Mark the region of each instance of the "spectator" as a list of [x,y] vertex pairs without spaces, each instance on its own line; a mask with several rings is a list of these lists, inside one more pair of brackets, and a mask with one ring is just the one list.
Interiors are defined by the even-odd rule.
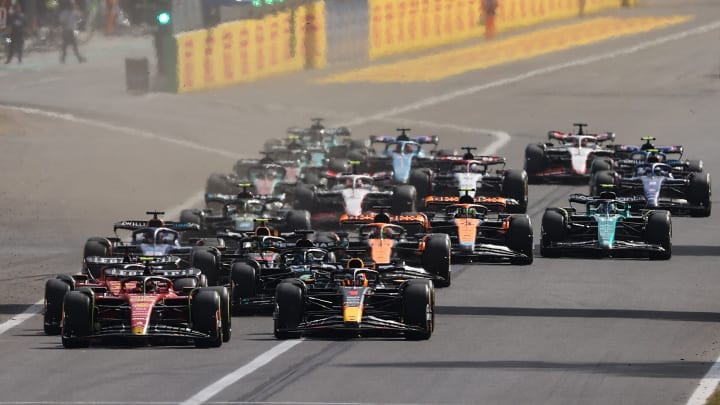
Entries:
[[17,55],[18,63],[22,63],[22,55],[24,43],[24,37],[27,24],[27,20],[19,3],[15,3],[12,9],[12,13],[8,16],[7,25],[11,31],[10,36],[11,43],[10,44],[9,50],[5,64],[9,64],[16,53]]
[[77,5],[74,0],[71,0],[66,8],[61,11],[59,15],[59,21],[62,28],[62,47],[60,59],[61,63],[65,63],[66,52],[68,46],[72,46],[74,52],[80,64],[86,61],[86,60],[79,52],[76,39],[75,31],[82,17],[82,15],[78,9]]
[[493,40],[495,33],[495,18],[498,5],[498,0],[483,0],[482,4],[483,8],[483,13],[485,20],[485,34],[486,40]]

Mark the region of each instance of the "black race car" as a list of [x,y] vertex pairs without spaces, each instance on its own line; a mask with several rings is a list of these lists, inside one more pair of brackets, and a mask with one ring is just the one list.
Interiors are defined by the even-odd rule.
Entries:
[[299,338],[304,335],[319,334],[339,334],[345,337],[382,335],[400,335],[410,340],[428,340],[433,333],[435,321],[435,301],[433,284],[429,280],[412,278],[403,273],[382,268],[372,269],[364,267],[362,260],[352,259],[347,262],[346,266],[333,269],[319,269],[303,279],[293,278],[284,280],[277,286],[275,294],[274,335],[279,339]]

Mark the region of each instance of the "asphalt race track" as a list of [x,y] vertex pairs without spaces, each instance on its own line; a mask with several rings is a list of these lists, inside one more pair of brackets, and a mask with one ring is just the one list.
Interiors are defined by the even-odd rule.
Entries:
[[[163,209],[176,216],[180,208],[197,203],[209,172],[229,170],[236,157],[256,155],[266,137],[283,135],[286,126],[305,125],[311,116],[327,117],[329,124],[349,124],[357,137],[408,126],[417,134],[439,134],[444,148],[471,145],[495,149],[509,159],[509,167],[522,167],[525,144],[544,139],[549,129],[569,130],[573,122],[587,122],[594,131],[616,131],[619,142],[638,144],[640,136],[655,135],[661,143],[685,145],[688,158],[702,158],[708,171],[720,177],[719,109],[720,101],[720,4],[706,0],[645,0],[638,9],[616,11],[610,15],[693,15],[693,20],[675,26],[423,84],[310,84],[330,72],[309,72],[221,90],[180,96],[167,94],[125,95],[122,77],[123,50],[109,51],[84,65],[56,65],[55,54],[25,70],[0,71],[0,101],[26,111],[0,109],[0,114],[12,117],[21,128],[0,136],[0,402],[84,403],[227,402],[239,403],[550,404],[684,404],[720,353],[720,303],[715,285],[720,283],[720,218],[673,218],[673,257],[670,261],[545,259],[538,256],[532,266],[480,265],[455,266],[452,288],[437,291],[437,326],[429,342],[408,342],[398,339],[304,340],[277,355],[271,317],[233,318],[233,339],[219,349],[201,350],[189,347],[95,347],[85,350],[64,350],[58,337],[44,336],[39,315],[8,329],[1,325],[40,300],[45,278],[79,269],[82,243],[87,236],[111,234],[113,221],[143,217],[146,210]],[[588,187],[530,186],[530,212],[538,241],[541,214],[547,206],[564,205],[569,192],[585,192]],[[210,386],[231,373],[232,383]],[[151,52],[139,45],[132,52]]]

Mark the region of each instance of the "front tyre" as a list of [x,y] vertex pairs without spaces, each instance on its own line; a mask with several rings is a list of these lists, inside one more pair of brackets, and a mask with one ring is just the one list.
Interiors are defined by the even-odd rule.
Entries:
[[402,297],[402,310],[403,320],[406,325],[417,329],[405,332],[405,338],[408,340],[426,340],[430,338],[434,329],[435,310],[434,301],[434,290],[433,285],[429,280],[415,279],[408,281],[404,289]]
[[508,205],[507,210],[510,213],[526,213],[528,204],[528,178],[527,173],[523,170],[519,170],[509,169],[503,178],[502,185],[502,197],[513,199],[518,202],[518,205]]
[[301,337],[301,332],[296,330],[299,325],[302,321],[304,307],[303,290],[301,286],[294,282],[288,282],[284,281],[277,285],[275,298],[276,302],[276,307],[274,317],[274,336],[278,339],[292,339]]
[[451,244],[450,237],[446,234],[431,234],[425,242],[425,248],[422,253],[422,267],[435,277],[434,285],[438,287],[449,287],[451,284]]
[[658,211],[654,211],[649,214],[645,231],[645,239],[648,243],[661,246],[664,251],[660,252],[654,251],[649,254],[649,260],[669,260],[672,255],[672,245],[671,241],[672,231],[671,216],[669,211],[660,210]]
[[510,227],[508,231],[507,238],[508,247],[515,252],[523,254],[525,257],[514,257],[510,259],[511,264],[524,265],[528,265],[533,263],[533,230],[529,216],[525,215],[515,215],[510,218]]

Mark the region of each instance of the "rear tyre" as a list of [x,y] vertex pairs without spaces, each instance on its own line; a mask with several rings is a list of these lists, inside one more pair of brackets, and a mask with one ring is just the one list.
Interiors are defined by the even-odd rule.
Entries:
[[510,213],[524,213],[527,211],[528,201],[528,178],[527,173],[523,170],[519,170],[509,169],[503,178],[502,189],[502,197],[516,199],[519,205],[508,205],[507,211]]
[[392,202],[391,209],[393,214],[400,214],[404,212],[412,212],[416,211],[416,207],[417,193],[415,187],[411,185],[399,185],[395,190],[392,197]]
[[285,222],[286,226],[286,231],[291,232],[298,230],[308,230],[312,229],[311,222],[311,213],[307,210],[293,210],[288,212]]
[[89,347],[90,343],[89,336],[91,335],[92,309],[91,298],[85,293],[78,291],[69,291],[65,296],[63,303],[63,317],[61,338],[64,348],[84,348]]
[[508,247],[515,252],[524,254],[527,257],[513,258],[509,261],[513,264],[522,265],[528,265],[533,263],[533,230],[529,216],[525,215],[518,215],[510,217],[510,227],[507,236]]
[[431,337],[434,327],[434,291],[433,284],[427,280],[415,279],[407,282],[402,298],[402,308],[403,320],[406,325],[418,328],[418,330],[404,332],[406,340],[426,340]]
[[592,196],[599,196],[603,190],[603,185],[607,184],[614,185],[616,184],[616,176],[614,172],[606,170],[601,170],[592,175],[590,183],[590,189],[589,191]]
[[697,173],[690,177],[690,183],[688,189],[688,203],[694,206],[700,206],[700,208],[692,209],[691,214],[694,217],[706,217],[710,216],[711,212],[712,203],[710,199],[711,193],[710,173]]
[[218,285],[219,279],[219,273],[217,257],[211,252],[205,249],[200,248],[192,251],[191,258],[191,265],[196,268],[200,269],[202,273],[206,276],[208,286],[213,286]]
[[434,234],[429,236],[425,243],[425,248],[422,253],[421,262],[424,269],[436,277],[434,285],[438,287],[449,287],[451,284],[451,243],[449,236],[446,234]]
[[551,209],[547,209],[544,214],[542,219],[541,238],[540,246],[541,250],[540,252],[543,257],[549,257],[551,258],[560,257],[561,253],[558,248],[553,248],[552,244],[556,242],[560,242],[564,240],[567,230],[567,217],[556,210]]
[[300,337],[301,333],[295,330],[302,321],[304,305],[303,296],[303,290],[301,286],[293,282],[284,281],[277,285],[275,298],[276,302],[276,306],[274,318],[274,336],[278,339],[291,339]]
[[672,255],[672,245],[671,241],[672,231],[671,216],[669,211],[662,210],[658,211],[654,211],[649,214],[648,220],[645,231],[645,238],[648,243],[659,245],[665,250],[662,252],[652,252],[648,255],[650,260],[669,260]]
[[222,342],[227,342],[230,340],[232,331],[231,324],[231,307],[230,296],[227,288],[223,286],[216,286],[212,287],[206,287],[207,290],[215,291],[218,295],[220,299],[220,309],[221,322],[222,338]]
[[295,202],[294,204],[295,208],[312,212],[316,204],[315,201],[315,193],[312,189],[307,186],[300,185],[296,188],[295,197]]
[[68,283],[56,278],[48,280],[45,285],[45,306],[43,315],[44,331],[46,335],[59,335],[61,332],[63,305],[65,295],[71,290],[71,286]]
[[525,163],[524,168],[528,175],[530,183],[538,183],[540,180],[537,174],[545,169],[546,161],[545,156],[545,152],[542,146],[538,144],[528,144],[525,150]]
[[413,169],[410,173],[409,180],[409,184],[415,187],[417,197],[419,202],[422,202],[421,206],[424,208],[424,200],[427,196],[431,194],[432,190],[431,173],[426,169]]
[[229,194],[233,194],[235,190],[233,186],[229,184],[227,179],[227,175],[219,173],[212,173],[208,178],[206,184],[206,193]]
[[246,263],[240,262],[235,262],[231,268],[232,290],[233,305],[239,306],[243,299],[253,298],[257,296],[257,278],[256,269]]
[[603,158],[596,158],[592,160],[590,167],[590,173],[596,173],[602,171],[609,171],[613,169],[613,163],[611,160]]
[[195,339],[195,345],[200,348],[211,347],[219,347],[223,344],[222,328],[219,324],[223,321],[218,319],[218,315],[222,313],[220,297],[216,291],[208,289],[201,289],[191,300],[191,319],[193,330],[210,335],[209,337],[201,339],[202,338]]
[[200,224],[200,217],[196,212],[195,210],[191,209],[183,209],[180,214],[179,222],[183,223],[187,223]]
[[[98,237],[94,237],[87,240],[84,246],[83,255],[83,259],[94,256],[105,257],[111,256],[112,255],[110,242],[106,238]],[[86,270],[95,278],[99,278],[101,269],[103,265],[99,264],[86,264]]]

